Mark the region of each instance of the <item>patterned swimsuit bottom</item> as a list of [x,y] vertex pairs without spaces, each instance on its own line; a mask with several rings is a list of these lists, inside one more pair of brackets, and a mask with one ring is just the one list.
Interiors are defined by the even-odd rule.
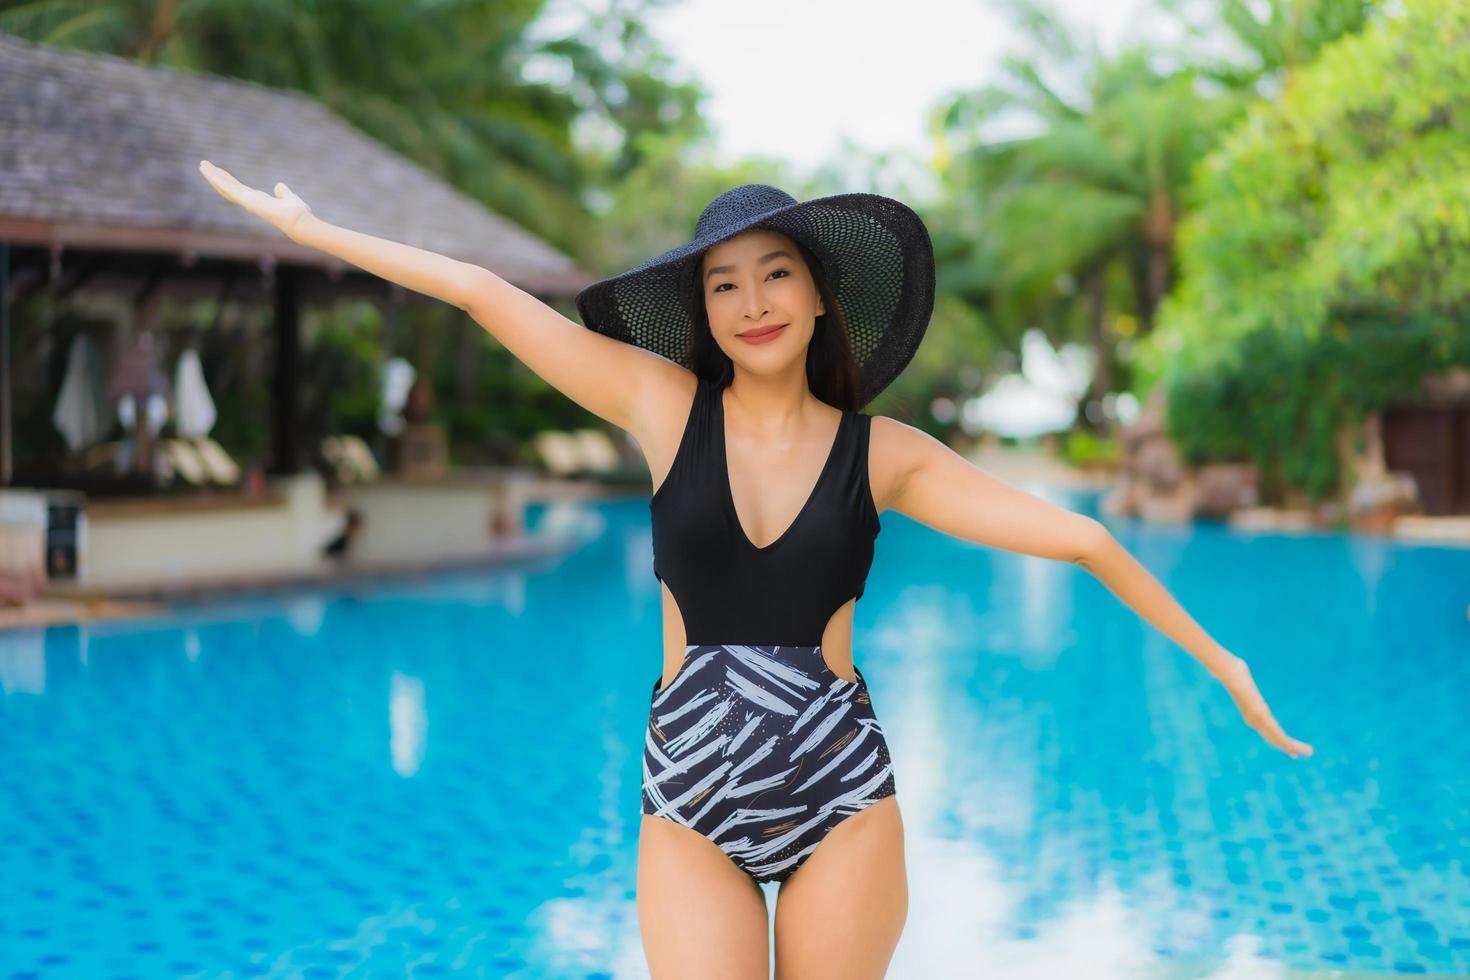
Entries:
[[659,691],[660,676],[654,682],[645,741],[641,811],[690,827],[713,842],[758,884],[789,879],[830,831],[845,818],[896,792],[888,748],[861,671],[855,668],[856,682],[840,677],[826,665],[819,646],[691,645],[672,681]]

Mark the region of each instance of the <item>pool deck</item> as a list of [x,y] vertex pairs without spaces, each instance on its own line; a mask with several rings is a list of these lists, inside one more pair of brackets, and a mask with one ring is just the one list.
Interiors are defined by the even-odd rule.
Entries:
[[[974,450],[965,457],[989,474],[1019,486],[1040,485],[1107,491],[1116,479],[1107,472],[1076,469],[1042,452],[1001,446]],[[1395,541],[1452,546],[1470,546],[1470,515],[1435,516],[1415,514],[1393,517],[1390,531],[1385,536]],[[1268,507],[1252,508],[1252,513],[1238,512],[1232,525],[1243,530],[1255,526],[1266,532],[1310,527],[1311,519],[1307,512]]]
[[1022,449],[1004,446],[980,446],[965,454],[965,458],[988,474],[1013,484],[1039,484],[1048,486],[1103,490],[1110,488],[1115,483],[1115,476],[1103,470],[1091,470],[1074,467],[1042,451]]
[[54,582],[43,596],[20,608],[0,609],[0,631],[105,619],[116,619],[155,615],[167,609],[170,601],[212,596],[273,592],[362,581],[406,579],[454,569],[492,568],[561,556],[575,543],[557,535],[535,533],[516,536],[475,553],[431,561],[355,562],[349,559],[336,563],[325,560],[309,569],[288,573],[264,573],[133,582],[126,586],[109,586],[105,590]]
[[[94,620],[155,615],[166,609],[170,600],[253,592],[258,593],[360,581],[418,577],[456,568],[484,568],[556,556],[574,545],[554,536],[534,534],[508,539],[478,553],[447,559],[382,562],[326,561],[308,570],[287,574],[246,574],[130,583],[127,587],[87,588],[68,583],[52,583],[41,597],[20,608],[0,608],[0,631]],[[1105,472],[1076,469],[1042,451],[996,446],[976,448],[965,457],[989,474],[1018,486],[1039,485],[1106,491],[1114,479]],[[1432,517],[1415,515],[1396,518],[1391,536],[1399,540],[1439,544],[1470,545],[1470,516]],[[629,489],[573,480],[544,481],[540,486],[542,501],[618,499],[628,496]]]

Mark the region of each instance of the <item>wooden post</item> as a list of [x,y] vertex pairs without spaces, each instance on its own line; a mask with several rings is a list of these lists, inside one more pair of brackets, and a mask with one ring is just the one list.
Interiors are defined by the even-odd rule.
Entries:
[[298,394],[300,355],[300,271],[284,264],[275,267],[273,336],[275,353],[272,376],[271,425],[271,455],[269,473],[285,475],[294,474],[299,468],[298,435]]
[[10,486],[12,482],[12,432],[11,409],[10,335],[10,283],[9,279],[10,259],[10,246],[8,242],[0,242],[0,485]]

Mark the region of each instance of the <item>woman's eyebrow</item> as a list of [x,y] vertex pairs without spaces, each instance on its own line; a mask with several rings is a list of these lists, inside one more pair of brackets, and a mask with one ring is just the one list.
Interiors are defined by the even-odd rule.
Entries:
[[[778,249],[761,257],[757,260],[757,264],[762,264],[778,257],[782,257],[791,258],[790,254],[784,249]],[[718,273],[734,272],[734,265],[724,265],[712,267],[706,271],[706,279]]]

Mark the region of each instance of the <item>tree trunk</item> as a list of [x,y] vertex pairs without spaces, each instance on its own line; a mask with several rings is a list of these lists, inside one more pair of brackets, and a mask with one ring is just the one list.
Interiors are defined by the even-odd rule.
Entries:
[[[1089,330],[1095,355],[1096,366],[1090,383],[1088,397],[1100,400],[1110,389],[1109,354],[1105,328],[1106,306],[1106,263],[1099,262],[1085,274],[1085,291],[1087,295]],[[1097,427],[1100,431],[1108,428],[1107,421],[1103,419]],[[1084,412],[1083,421],[1089,421]]]
[[1151,331],[1155,312],[1160,302],[1169,289],[1170,268],[1177,221],[1177,211],[1167,191],[1159,190],[1150,195],[1148,212],[1145,220],[1144,237],[1148,247],[1147,290],[1147,313],[1142,319],[1141,334],[1145,335]]

